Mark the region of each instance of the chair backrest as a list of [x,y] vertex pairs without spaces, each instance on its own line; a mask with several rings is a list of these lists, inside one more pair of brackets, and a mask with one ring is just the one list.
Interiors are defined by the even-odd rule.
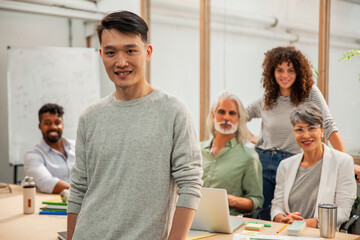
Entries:
[[359,196],[355,201],[353,208],[351,212],[351,216],[349,220],[343,223],[340,227],[339,231],[342,232],[360,235],[360,213]]

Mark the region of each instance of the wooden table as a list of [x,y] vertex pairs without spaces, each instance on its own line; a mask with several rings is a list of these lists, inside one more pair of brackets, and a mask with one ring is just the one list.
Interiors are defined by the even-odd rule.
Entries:
[[60,195],[37,193],[35,201],[35,214],[23,214],[23,202],[22,187],[17,185],[10,184],[12,191],[12,193],[6,188],[0,188],[0,240],[7,240],[33,239],[40,240],[57,240],[57,232],[66,231],[67,216],[61,215],[39,215],[40,207],[43,206],[42,201],[50,200]]
[[[66,216],[56,215],[39,215],[39,208],[43,205],[42,202],[60,196],[53,194],[45,194],[37,192],[34,214],[23,214],[23,204],[22,187],[10,184],[12,190],[12,194],[8,189],[0,188],[0,240],[7,240],[31,239],[42,240],[57,240],[57,232],[66,231]],[[263,229],[259,234],[266,235],[276,235],[276,231],[284,225],[279,223],[243,218],[247,221],[254,221],[271,223],[272,227]],[[320,237],[319,230],[312,228],[305,228],[302,232],[300,236],[305,237]],[[356,235],[346,234],[337,232],[334,239],[345,240],[360,240],[360,237]],[[207,240],[232,240],[235,234],[216,234],[215,236],[204,238]],[[234,232],[237,233],[241,233],[245,227],[244,225]],[[285,228],[279,235],[286,236],[287,232]]]
[[[249,218],[243,218],[244,220],[249,221],[254,221],[259,222],[270,223],[272,227],[266,227],[258,234],[265,235],[276,235],[287,236],[287,229],[282,230],[278,235],[277,232],[284,224],[280,223],[260,220],[256,220]],[[320,234],[319,229],[313,228],[305,228],[301,233],[299,237],[309,237],[320,238]],[[326,240],[334,239],[343,240],[360,240],[360,237],[357,235],[348,234],[337,232],[336,233],[335,238],[326,238]],[[234,234],[217,234],[214,236],[203,239],[210,240],[232,240],[234,236]],[[238,229],[233,233],[241,233],[245,228],[245,224]]]

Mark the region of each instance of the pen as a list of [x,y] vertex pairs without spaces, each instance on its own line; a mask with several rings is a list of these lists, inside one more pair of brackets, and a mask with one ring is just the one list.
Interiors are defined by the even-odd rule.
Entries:
[[288,225],[286,224],[278,230],[277,233],[279,233]]
[[260,222],[250,221],[249,222],[249,223],[262,224],[265,226],[263,227],[271,227],[271,224],[267,223]]

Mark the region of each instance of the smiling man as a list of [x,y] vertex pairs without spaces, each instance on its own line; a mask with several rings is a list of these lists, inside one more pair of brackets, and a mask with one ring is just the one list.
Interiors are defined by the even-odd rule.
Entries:
[[79,121],[76,146],[76,162],[71,174],[71,190],[68,207],[68,239],[123,239],[127,240],[146,239],[185,239],[200,199],[201,178],[202,174],[200,148],[189,113],[179,100],[158,89],[154,89],[145,79],[145,65],[150,59],[153,48],[147,41],[148,26],[140,17],[130,12],[124,11],[112,13],[104,17],[97,29],[100,45],[100,54],[109,79],[114,83],[115,91],[98,103],[91,106],[82,114]]
[[69,189],[70,185],[70,170],[74,164],[75,158],[74,142],[66,139],[62,137],[63,125],[63,121],[62,117],[64,113],[63,108],[56,104],[48,103],[41,107],[38,114],[39,116],[39,128],[42,133],[43,137],[40,143],[36,145],[34,149],[25,154],[24,163],[25,175],[34,177],[37,188],[42,192],[49,193],[59,193],[65,189]]
[[246,123],[248,116],[239,98],[235,95],[227,91],[223,91],[218,94],[216,99],[211,108],[207,121],[208,130],[212,135],[210,139],[201,143],[204,175],[203,174],[204,187],[226,189],[230,214],[235,215],[242,213],[248,213],[262,206],[263,202],[262,187],[262,168],[256,152],[245,145],[249,139]]

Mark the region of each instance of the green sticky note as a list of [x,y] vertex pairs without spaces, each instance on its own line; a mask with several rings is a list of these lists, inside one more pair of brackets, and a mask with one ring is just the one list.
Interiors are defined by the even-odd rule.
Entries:
[[252,221],[247,222],[249,223],[262,224],[266,227],[271,227],[271,224],[269,223],[258,222]]

